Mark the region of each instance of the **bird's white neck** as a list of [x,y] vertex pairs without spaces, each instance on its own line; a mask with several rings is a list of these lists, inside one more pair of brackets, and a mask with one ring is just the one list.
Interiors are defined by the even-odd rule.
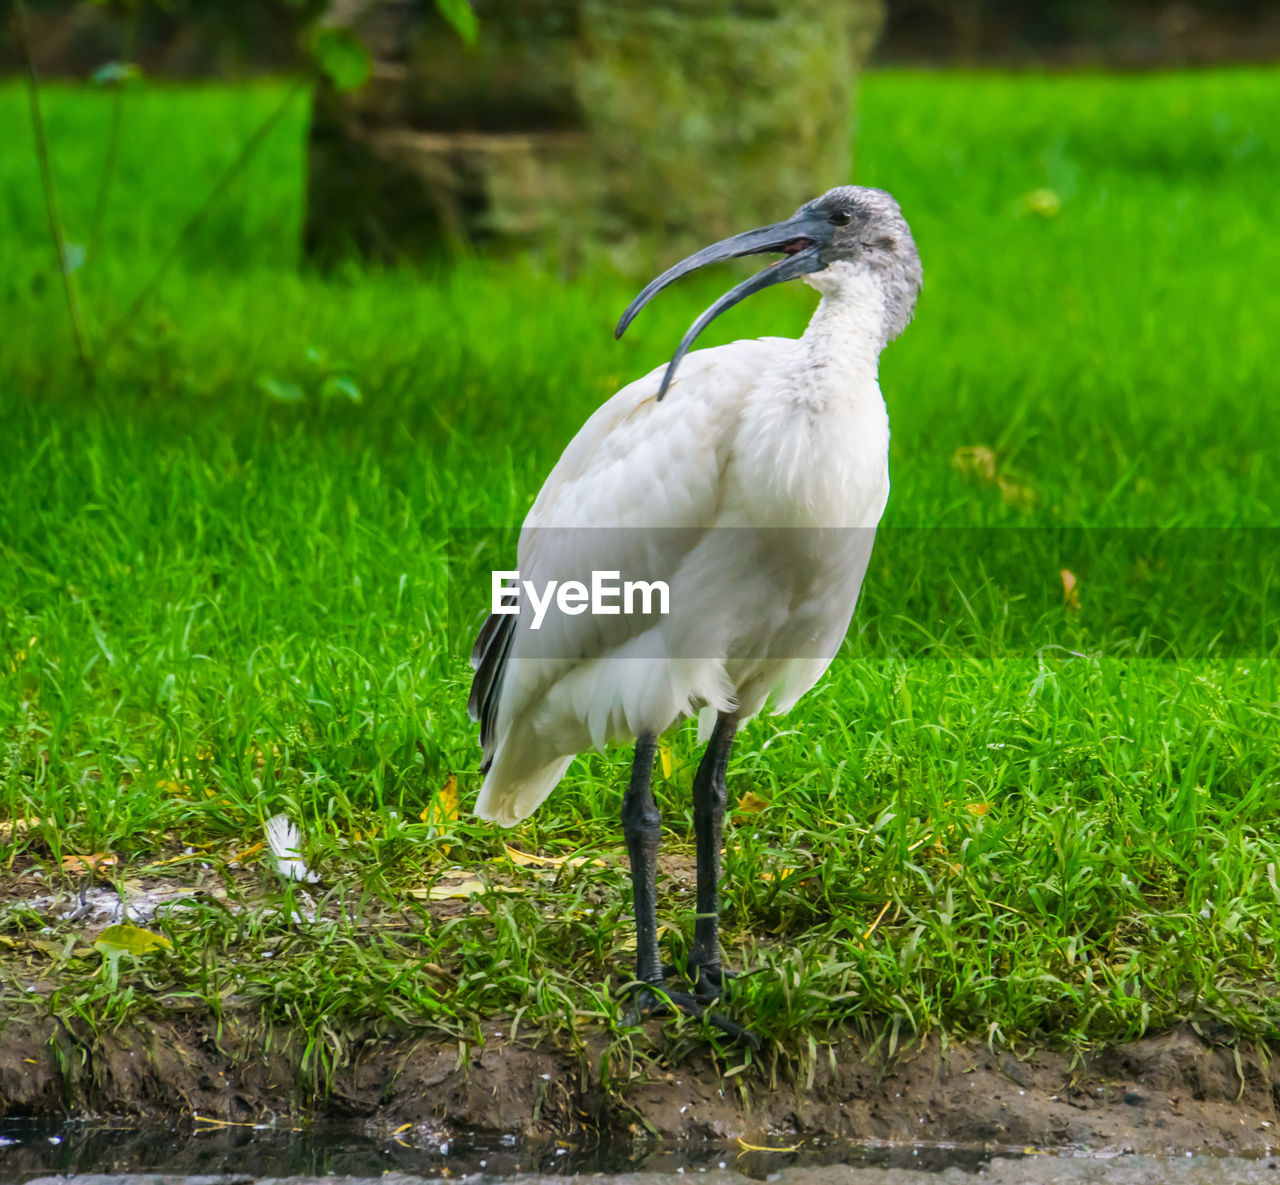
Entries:
[[821,271],[805,277],[805,282],[822,294],[822,298],[800,342],[811,368],[825,370],[832,367],[837,373],[831,376],[844,387],[850,379],[870,380],[874,383],[877,375],[879,354],[884,344],[885,300],[882,286],[867,270],[840,260]]
[[742,459],[741,473],[752,475],[741,496],[754,521],[775,525],[868,526],[878,522],[888,491],[887,461],[889,433],[887,414],[877,379],[878,360],[884,337],[884,298],[874,278],[849,265],[836,264],[809,279],[824,296],[804,335],[780,356],[777,365],[761,375],[744,408],[738,441]]

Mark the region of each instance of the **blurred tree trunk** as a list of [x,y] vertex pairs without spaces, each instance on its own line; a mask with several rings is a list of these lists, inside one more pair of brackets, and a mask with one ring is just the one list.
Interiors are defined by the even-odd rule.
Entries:
[[545,249],[571,266],[582,253],[607,249],[621,266],[648,266],[660,241],[664,254],[776,218],[850,175],[853,85],[883,20],[882,0],[479,0],[480,44],[468,53],[426,0],[336,0],[330,17],[359,31],[374,52],[374,79],[359,93],[318,90],[313,107],[307,244],[322,259],[353,249],[383,257],[416,256],[461,242]]

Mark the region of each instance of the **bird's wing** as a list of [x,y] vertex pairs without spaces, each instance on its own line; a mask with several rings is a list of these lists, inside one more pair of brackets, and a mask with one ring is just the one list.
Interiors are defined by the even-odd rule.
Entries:
[[467,705],[470,718],[479,723],[483,756],[481,772],[486,772],[491,762],[495,745],[495,728],[503,676],[514,639],[516,616],[491,614],[487,619],[478,636],[471,655],[471,663],[475,673]]
[[[723,431],[729,418],[736,419],[741,404],[764,370],[797,345],[794,339],[773,337],[747,340],[693,352],[685,358],[663,401],[657,398],[666,363],[624,387],[593,413],[577,432],[546,479],[524,523],[524,531],[546,525],[606,525],[607,517],[635,518],[647,524],[667,522],[678,506],[691,507],[701,491],[697,481],[686,487],[685,480],[696,475],[685,463],[689,450],[696,450],[719,470],[726,458],[715,450],[728,448],[732,434]],[[675,481],[661,490],[649,489],[640,483],[647,468]],[[583,502],[586,491],[604,493],[604,501]],[[666,514],[654,498],[671,498]]]
[[[547,478],[523,525],[518,550],[519,575],[541,589],[550,581],[578,580],[589,586],[592,572],[618,572],[620,580],[669,580],[705,531],[717,522],[722,480],[741,407],[762,373],[777,363],[782,352],[796,347],[792,339],[763,339],[698,351],[688,356],[663,401],[656,399],[665,365],[620,390],[585,422]],[[576,615],[550,611],[535,632],[527,598],[521,598],[521,616],[492,616],[480,633],[472,658],[476,671],[469,708],[481,724],[486,763],[490,760],[514,714],[531,705],[550,682],[578,663],[634,646],[654,624],[654,614]]]

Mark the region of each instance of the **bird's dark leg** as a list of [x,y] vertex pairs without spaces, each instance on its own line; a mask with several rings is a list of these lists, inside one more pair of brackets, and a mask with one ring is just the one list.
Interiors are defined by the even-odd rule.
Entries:
[[657,750],[657,737],[647,733],[637,739],[630,781],[622,804],[622,825],[630,859],[637,942],[636,979],[645,983],[661,985],[664,979],[657,939],[656,896],[656,877],[661,817],[653,798],[651,786],[653,766]]
[[[756,1036],[719,1013],[707,1011],[702,1001],[688,993],[668,990],[664,986],[668,971],[661,963],[657,938],[656,899],[656,878],[661,816],[653,800],[651,785],[658,740],[653,734],[638,737],[630,781],[623,800],[622,823],[630,860],[637,943],[636,979],[641,984],[630,1019],[633,1024],[646,1015],[662,1015],[673,1005],[694,1016],[706,1013],[711,1023],[723,1032],[759,1048]],[[713,830],[711,900],[714,913],[719,856],[720,833],[724,810],[724,770],[736,720],[728,728],[723,743],[724,754],[719,763],[719,810],[711,822],[708,837]],[[699,829],[699,910],[703,904],[702,877],[703,833]],[[710,934],[719,984],[718,928],[713,925]],[[723,729],[718,723],[717,736]]]
[[723,824],[727,800],[726,773],[731,747],[738,725],[737,716],[727,713],[720,713],[692,785],[697,859],[696,919],[693,944],[688,961],[688,972],[699,996],[714,998],[722,993],[724,984],[719,937],[719,882]]

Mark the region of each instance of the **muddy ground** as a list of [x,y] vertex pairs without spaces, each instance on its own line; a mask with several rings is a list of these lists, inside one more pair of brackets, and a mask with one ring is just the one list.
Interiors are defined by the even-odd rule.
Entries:
[[295,1115],[360,1121],[388,1130],[410,1123],[420,1132],[481,1131],[567,1139],[601,1133],[645,1135],[677,1140],[742,1140],[755,1144],[802,1137],[890,1141],[951,1141],[973,1145],[1149,1152],[1266,1152],[1280,1127],[1280,1068],[1263,1050],[1214,1042],[1188,1027],[1080,1058],[1047,1050],[1022,1059],[977,1045],[944,1045],[932,1038],[887,1060],[851,1041],[820,1057],[811,1083],[771,1082],[755,1067],[729,1077],[708,1051],[665,1066],[660,1025],[651,1027],[655,1048],[625,1087],[602,1084],[598,1071],[604,1042],[579,1054],[504,1042],[496,1028],[471,1048],[410,1037],[353,1040],[347,1067],[333,1070],[328,1097],[300,1098],[304,1050],[296,1041],[275,1035],[269,1044],[251,1018],[227,1015],[220,1030],[213,1018],[170,1020],[83,1039],[58,1022],[8,1023],[0,1033],[0,1115],[49,1118],[93,1113],[154,1122],[195,1115],[241,1122]]

